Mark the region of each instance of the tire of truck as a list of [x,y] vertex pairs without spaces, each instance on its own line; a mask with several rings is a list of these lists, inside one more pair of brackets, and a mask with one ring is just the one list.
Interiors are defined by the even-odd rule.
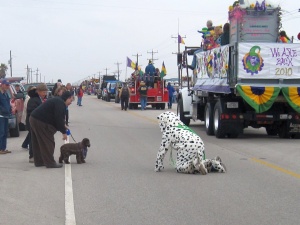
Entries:
[[107,94],[106,99],[107,102],[110,102],[110,96],[111,95]]
[[181,98],[178,103],[177,106],[177,114],[180,118],[181,121],[187,126],[189,126],[190,122],[190,119],[184,117],[183,108],[183,102],[182,98]]
[[155,107],[157,110],[160,109],[160,105],[161,104],[157,103],[156,102]]
[[205,106],[205,126],[207,135],[212,136],[210,135],[214,135],[214,125],[213,114],[214,104],[212,103],[207,103]]
[[272,126],[268,126],[264,129],[266,129],[267,135],[272,136],[277,136],[278,134],[278,128],[270,127]]
[[278,132],[279,138],[290,138],[289,130],[288,127],[289,123],[287,122],[283,122],[279,128]]
[[11,137],[19,137],[20,136],[18,123],[17,122],[17,114],[16,117],[16,127],[14,128],[9,129],[10,138]]
[[97,95],[97,98],[100,99],[100,95]]
[[129,103],[128,107],[129,109],[133,109],[133,103]]
[[160,107],[163,111],[165,108],[165,103],[161,103],[161,107]]
[[215,104],[214,109],[214,113],[213,117],[214,123],[214,133],[217,138],[224,138],[226,136],[226,132],[224,128],[222,125],[221,121],[220,116],[222,112],[221,104],[219,101]]

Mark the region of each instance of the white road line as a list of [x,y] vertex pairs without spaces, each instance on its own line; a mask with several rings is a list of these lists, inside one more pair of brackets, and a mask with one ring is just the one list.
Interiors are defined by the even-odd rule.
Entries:
[[[72,183],[71,164],[71,160],[69,156],[69,160],[70,164],[65,164],[65,225],[76,225],[75,212],[74,207],[73,192]],[[69,137],[68,135],[68,140],[64,142],[66,143],[69,143]]]

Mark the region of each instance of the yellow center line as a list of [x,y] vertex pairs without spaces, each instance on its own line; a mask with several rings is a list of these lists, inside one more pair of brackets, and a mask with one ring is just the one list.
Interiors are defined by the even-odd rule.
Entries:
[[255,158],[251,158],[252,161],[259,163],[268,167],[276,170],[289,175],[294,177],[300,179],[300,174],[298,174],[294,172],[283,168],[267,162],[266,161]]

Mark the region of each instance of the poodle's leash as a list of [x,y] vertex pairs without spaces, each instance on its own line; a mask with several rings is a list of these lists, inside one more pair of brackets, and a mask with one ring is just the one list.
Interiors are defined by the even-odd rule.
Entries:
[[74,142],[77,143],[74,138],[70,130],[68,128],[66,134],[71,136]]

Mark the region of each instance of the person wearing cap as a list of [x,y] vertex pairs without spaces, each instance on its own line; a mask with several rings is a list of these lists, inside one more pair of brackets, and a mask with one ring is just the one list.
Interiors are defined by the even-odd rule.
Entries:
[[44,102],[47,95],[48,89],[46,85],[47,84],[38,84],[36,88],[32,88],[28,93],[30,99],[28,100],[26,112],[26,127],[29,132],[29,162],[32,163],[34,162],[33,155],[32,145],[31,138],[31,127],[29,119],[32,112],[39,106]]
[[142,82],[141,80],[140,85],[138,89],[139,95],[140,93],[140,98],[141,110],[145,110],[147,105],[147,94],[148,88],[143,80]]
[[10,83],[6,80],[5,79],[1,81],[0,92],[0,154],[12,153],[6,149],[7,145],[7,139],[8,123],[8,119],[11,115],[12,111],[11,110],[10,99],[7,93],[7,91],[9,88]]
[[65,125],[66,107],[72,103],[73,97],[69,91],[66,91],[60,96],[55,97],[48,100],[33,111],[29,119],[31,127],[31,139],[34,159],[34,163],[36,167],[46,166],[48,168],[61,168],[63,164],[57,164],[53,156],[55,148],[55,140],[54,136],[57,131],[60,131],[62,134],[62,139],[67,141],[67,133],[66,135],[67,128]]
[[152,86],[150,87],[154,88],[154,84],[155,68],[153,64],[152,65],[152,60],[149,60],[149,62],[145,69],[145,71],[147,78],[147,86]]

